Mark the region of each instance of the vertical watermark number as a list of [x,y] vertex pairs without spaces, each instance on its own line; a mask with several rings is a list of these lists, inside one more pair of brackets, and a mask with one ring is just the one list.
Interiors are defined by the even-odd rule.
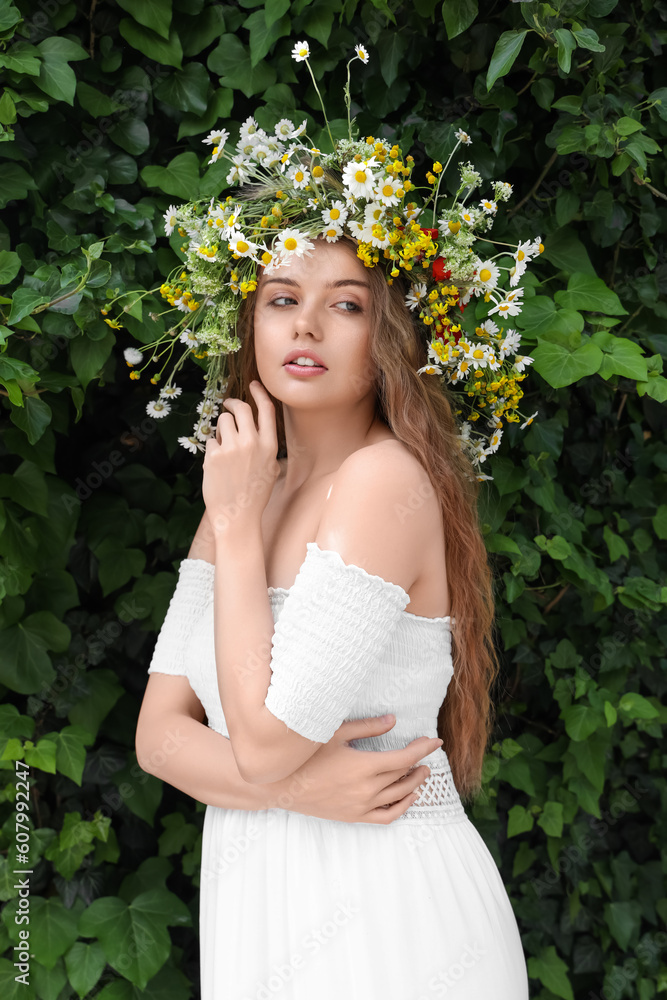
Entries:
[[29,985],[30,964],[29,934],[30,912],[30,899],[29,876],[33,873],[30,867],[29,798],[29,769],[24,762],[17,760],[15,764],[16,774],[16,799],[15,832],[16,846],[15,861],[17,868],[12,872],[16,875],[26,877],[17,879],[14,888],[18,890],[18,907],[14,919],[19,928],[19,944],[14,945],[15,960],[13,964],[17,969],[15,981],[24,985]]

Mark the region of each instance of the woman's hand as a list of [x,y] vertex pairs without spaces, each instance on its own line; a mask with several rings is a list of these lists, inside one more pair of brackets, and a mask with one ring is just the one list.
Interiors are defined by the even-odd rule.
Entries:
[[379,717],[344,722],[328,743],[319,748],[313,756],[292,775],[270,788],[281,793],[277,797],[272,794],[268,808],[276,807],[317,817],[351,823],[360,822],[387,825],[403,814],[416,799],[414,792],[428,777],[431,771],[426,764],[415,768],[415,764],[442,745],[440,739],[420,737],[401,749],[386,751],[363,751],[349,746],[350,741],[383,734],[395,726],[395,720],[387,722]]
[[280,470],[276,456],[278,448],[274,405],[261,383],[254,381],[249,386],[258,409],[258,428],[255,423],[250,405],[238,398],[225,399],[223,405],[226,409],[217,420],[216,437],[207,442],[203,471],[203,494],[207,512],[213,530],[217,533],[239,518],[259,524]]

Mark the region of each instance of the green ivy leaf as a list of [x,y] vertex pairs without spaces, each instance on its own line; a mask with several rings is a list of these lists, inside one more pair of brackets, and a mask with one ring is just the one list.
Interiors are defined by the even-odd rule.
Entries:
[[566,731],[573,741],[580,742],[589,738],[605,721],[595,709],[585,705],[578,704],[567,707],[562,711],[561,716],[564,720]]
[[609,902],[604,904],[604,918],[611,934],[618,944],[622,951],[627,951],[632,941],[637,942],[639,935],[639,930],[642,919],[642,904],[636,900],[624,902]]
[[85,747],[91,744],[94,739],[92,735],[80,726],[70,725],[61,730],[57,735],[56,744],[56,767],[58,772],[64,774],[80,786],[86,758],[86,752]]
[[627,314],[616,293],[609,289],[601,279],[587,274],[575,273],[569,277],[567,290],[556,292],[555,298],[557,303],[563,307],[578,310],[598,312],[615,316]]
[[70,350],[70,357],[74,371],[81,385],[85,389],[92,379],[98,376],[111,353],[115,344],[115,338],[113,332],[109,331],[101,340],[92,340],[84,335],[80,335],[72,343]]
[[26,741],[24,748],[23,758],[28,765],[48,773],[56,774],[56,744],[51,740],[42,737],[35,745],[31,740]]
[[478,15],[478,0],[444,0],[442,10],[442,15],[445,25],[448,39],[452,39],[458,36],[472,24]]
[[559,68],[566,74],[570,74],[572,53],[576,48],[577,44],[572,32],[564,28],[559,28],[554,31],[557,45],[557,56]]
[[509,31],[503,32],[495,46],[487,73],[486,82],[487,91],[491,90],[496,81],[507,74],[520,54],[528,29],[520,31]]
[[[183,53],[177,29],[172,28],[167,39],[162,38],[158,33],[128,18],[124,18],[120,20],[119,29],[121,36],[133,47],[149,58],[160,64],[173,66],[180,70],[182,63]],[[134,0],[131,1],[134,6]]]
[[172,5],[171,0],[118,0],[119,6],[132,15],[135,21],[151,30],[165,39],[169,38],[172,15]]
[[537,820],[537,824],[550,836],[558,838],[562,837],[563,827],[563,803],[556,801],[546,801]]
[[167,167],[155,166],[147,166],[143,168],[140,175],[142,180],[147,186],[159,189],[168,195],[188,200],[199,197],[199,161],[194,152],[188,151],[177,155]]
[[51,684],[56,675],[47,652],[42,630],[38,628],[33,631],[28,619],[2,632],[3,654],[0,660],[0,681],[12,690],[25,694],[36,693],[45,685]]
[[12,251],[0,250],[0,285],[5,285],[10,283],[17,275],[22,265],[19,255]]
[[42,91],[57,101],[64,101],[73,106],[76,89],[76,75],[69,65],[69,61],[88,59],[89,55],[79,44],[59,36],[44,38],[36,47],[42,60],[39,75],[35,82]]
[[552,387],[557,388],[569,385],[597,372],[602,362],[602,352],[595,344],[588,342],[573,351],[558,343],[545,342],[530,351],[534,361],[534,368]]
[[507,835],[509,839],[522,833],[532,831],[534,824],[534,816],[520,804],[515,804],[508,810]]
[[[12,406],[11,415],[12,422],[25,433],[30,444],[36,444],[42,437],[52,420],[52,410],[43,399],[37,396],[26,396],[22,406]],[[14,359],[0,359],[0,382],[3,382],[2,371],[2,360],[10,362]]]
[[528,973],[530,977],[538,980],[557,997],[567,1000],[574,1000],[574,996],[568,975],[568,967],[558,954],[555,947],[551,945],[541,950],[537,956],[530,956],[527,961]]
[[638,719],[647,720],[657,718],[660,714],[657,708],[643,696],[635,692],[626,692],[622,697],[618,705],[618,710],[629,719]]
[[80,919],[80,932],[85,936],[98,938],[110,965],[141,990],[145,989],[147,982],[162,966],[169,956],[171,945],[163,914],[154,912],[152,892],[145,892],[136,897],[130,905],[115,897],[104,897],[97,899],[85,910]]
[[244,27],[250,32],[249,43],[251,59],[251,64],[253,68],[267,55],[277,40],[290,34],[291,26],[291,19],[288,15],[268,23],[264,11],[260,9],[254,12],[246,21]]
[[662,540],[667,539],[667,504],[660,504],[652,518],[652,523],[653,529],[657,537]]
[[106,959],[102,947],[98,941],[88,944],[77,940],[66,953],[64,957],[69,983],[82,1000],[97,984],[106,965]]

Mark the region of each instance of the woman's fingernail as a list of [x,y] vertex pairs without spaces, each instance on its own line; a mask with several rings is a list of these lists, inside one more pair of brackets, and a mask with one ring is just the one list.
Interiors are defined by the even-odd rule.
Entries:
[[393,721],[394,717],[392,714],[387,714],[382,717],[382,721],[388,722]]

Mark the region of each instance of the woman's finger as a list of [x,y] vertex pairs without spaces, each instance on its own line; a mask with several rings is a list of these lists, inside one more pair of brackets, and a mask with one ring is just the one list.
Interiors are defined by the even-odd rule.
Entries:
[[235,398],[224,400],[223,405],[226,409],[224,416],[232,415],[240,437],[246,440],[258,435],[250,405],[242,400]]
[[274,444],[277,452],[277,439],[275,407],[268,393],[262,384],[258,380],[253,380],[249,386],[258,409],[258,416],[259,434],[260,438],[273,448]]
[[232,442],[238,434],[236,422],[233,413],[229,412],[224,412],[219,415],[217,419],[216,430],[216,438],[220,444]]

